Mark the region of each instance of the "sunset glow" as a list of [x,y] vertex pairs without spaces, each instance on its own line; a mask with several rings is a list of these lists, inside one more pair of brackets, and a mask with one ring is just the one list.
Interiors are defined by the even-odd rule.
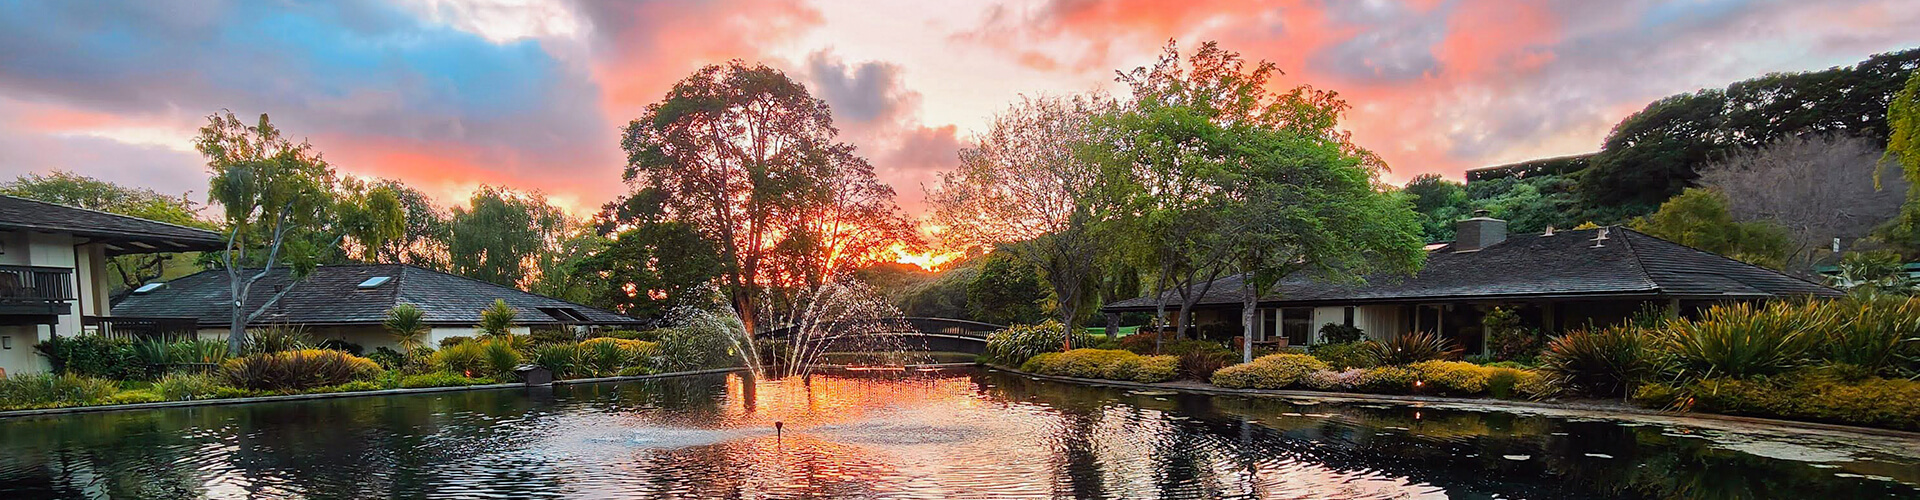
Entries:
[[896,244],[890,250],[894,262],[914,265],[928,271],[938,272],[944,270],[944,266],[965,256],[965,252],[936,250],[927,250],[916,253],[911,251],[905,246],[901,244]]

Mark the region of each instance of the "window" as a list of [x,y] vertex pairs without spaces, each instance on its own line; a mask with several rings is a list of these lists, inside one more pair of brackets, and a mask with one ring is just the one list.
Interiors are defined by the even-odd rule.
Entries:
[[1304,346],[1309,344],[1312,324],[1313,308],[1285,308],[1280,310],[1280,333],[1286,338],[1288,345],[1297,346]]
[[1356,308],[1352,306],[1344,307],[1344,325],[1350,327],[1355,325]]
[[1259,311],[1259,322],[1260,326],[1259,335],[1259,341],[1271,340],[1277,337],[1278,333],[1279,323],[1277,316],[1278,309],[1266,309]]
[[132,292],[135,294],[146,294],[161,288],[164,287],[164,283],[148,283],[137,288]]
[[369,278],[358,285],[358,289],[371,289],[376,288],[389,281],[392,277],[384,276],[377,276],[375,277]]

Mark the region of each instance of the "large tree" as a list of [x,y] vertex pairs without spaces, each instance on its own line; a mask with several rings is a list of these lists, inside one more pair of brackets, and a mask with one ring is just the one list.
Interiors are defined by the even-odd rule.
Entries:
[[1792,238],[1786,229],[1768,220],[1737,222],[1728,207],[1729,201],[1724,194],[1709,188],[1691,188],[1664,203],[1651,215],[1633,220],[1631,225],[1634,229],[1665,239],[1753,264],[1774,269],[1783,269],[1792,247]]
[[[1882,162],[1895,162],[1901,166],[1901,175],[1908,184],[1900,217],[1885,229],[1888,239],[1909,249],[1920,248],[1920,71],[1913,71],[1903,87],[1889,104],[1887,120],[1891,133]],[[1883,183],[1880,173],[1876,170],[1876,186]]]
[[471,196],[468,207],[455,207],[450,222],[449,259],[451,270],[456,274],[501,285],[519,287],[526,286],[529,277],[537,274],[540,259],[550,251],[558,248],[572,229],[573,224],[561,209],[548,203],[540,193],[522,193],[499,187],[483,186]]
[[622,146],[629,159],[623,178],[640,192],[656,198],[667,219],[688,224],[717,246],[726,264],[722,287],[749,335],[757,332],[763,297],[788,287],[829,282],[851,267],[875,258],[880,250],[873,242],[914,237],[892,202],[892,191],[874,180],[871,166],[838,141],[828,106],[783,72],[764,66],[737,62],[707,66],[675,84],[662,101],[649,105],[645,114],[624,127]]
[[448,241],[452,238],[450,216],[446,211],[433,204],[432,199],[423,192],[397,180],[382,179],[374,185],[390,190],[396,197],[405,214],[401,236],[390,240],[376,250],[375,260],[379,262],[409,264],[425,268],[444,271],[449,267]]
[[1111,104],[1095,97],[1028,97],[995,116],[991,129],[977,138],[977,145],[960,151],[960,167],[941,174],[940,183],[930,189],[929,200],[935,209],[934,221],[944,229],[950,244],[960,247],[982,245],[1009,250],[1017,258],[1039,269],[1054,295],[1056,316],[1070,329],[1074,327],[1087,300],[1099,268],[1095,259],[1105,250],[1106,240],[1095,233],[1097,226],[1110,217],[1113,206],[1100,164],[1078,153],[1079,148],[1096,141],[1091,118]]
[[1423,233],[1429,241],[1450,241],[1454,236],[1454,222],[1473,211],[1465,184],[1446,179],[1438,174],[1419,174],[1401,188],[1413,204],[1415,211],[1420,215]]
[[[206,158],[211,175],[209,199],[220,204],[227,223],[228,241],[219,259],[228,276],[232,300],[229,350],[237,355],[245,342],[246,326],[298,285],[296,281],[259,304],[248,304],[251,288],[278,267],[287,266],[296,277],[302,277],[328,255],[342,252],[343,242],[376,249],[394,237],[404,215],[392,193],[349,183],[343,192],[334,170],[307,141],[294,142],[271,124],[264,113],[251,125],[228,112],[211,115],[196,137],[195,146]],[[254,271],[247,271],[248,266],[260,266]]]
[[1742,222],[1765,221],[1780,225],[1792,235],[1793,244],[1784,261],[1787,271],[1810,274],[1814,263],[1826,256],[1836,239],[1850,248],[1855,240],[1869,235],[1874,228],[1898,216],[1906,181],[1892,178],[1887,190],[1877,190],[1871,177],[1883,152],[1870,138],[1835,134],[1825,134],[1782,139],[1760,148],[1736,153],[1703,169],[1700,184],[1724,195],[1733,219]]
[[[198,205],[185,195],[177,196],[162,194],[149,189],[126,187],[110,182],[63,171],[55,171],[47,174],[29,173],[0,185],[0,194],[26,198],[198,228],[218,230],[214,224],[197,217]],[[163,277],[170,268],[177,273],[193,270],[191,254],[163,253],[122,255],[108,260],[107,267],[117,278],[114,289],[129,290],[151,280]]]

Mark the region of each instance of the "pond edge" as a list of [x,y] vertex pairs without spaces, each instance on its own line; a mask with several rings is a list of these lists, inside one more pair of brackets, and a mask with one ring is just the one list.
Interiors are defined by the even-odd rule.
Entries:
[[[533,387],[541,387],[522,383],[497,383],[480,385],[385,389],[366,391],[346,391],[342,392],[225,398],[104,405],[78,406],[39,409],[0,411],[0,420],[15,418],[83,413],[159,409],[200,406],[309,400],[337,398],[413,394],[475,390],[490,390]],[[551,385],[565,385],[642,380],[725,373],[745,370],[745,367],[724,368],[645,375],[603,377],[582,379],[556,380]]]
[[1149,383],[1040,374],[995,365],[981,364],[983,368],[1044,380],[1091,385],[1217,395],[1308,398],[1337,402],[1376,402],[1413,406],[1425,403],[1479,406],[1495,411],[1513,411],[1501,409],[1534,409],[1602,413],[1606,413],[1605,418],[1616,420],[1634,420],[1635,415],[1679,420],[1738,424],[1794,432],[1814,431],[1876,437],[1888,437],[1920,442],[1920,432],[1825,423],[1708,413],[1667,411],[1627,406],[1607,406],[1572,403],[1554,403],[1483,398],[1462,398],[1265,389],[1230,389],[1202,383]]

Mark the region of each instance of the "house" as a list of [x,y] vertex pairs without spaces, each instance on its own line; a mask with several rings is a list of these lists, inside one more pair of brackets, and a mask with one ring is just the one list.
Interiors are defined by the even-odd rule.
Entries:
[[[383,324],[389,310],[400,304],[410,304],[422,310],[430,329],[426,343],[431,346],[448,337],[475,335],[481,311],[500,299],[517,310],[515,334],[527,334],[532,327],[576,328],[601,327],[633,329],[648,326],[648,322],[599,309],[481,281],[409,265],[393,264],[351,264],[320,266],[298,281],[287,268],[276,268],[252,287],[248,305],[266,304],[273,295],[285,289],[287,293],[249,326],[289,325],[303,327],[316,341],[337,340],[357,345],[369,352],[380,347],[397,348]],[[199,338],[224,339],[229,335],[231,320],[229,276],[224,270],[210,270],[137,290],[113,306],[114,313],[128,315],[166,315],[191,317]],[[244,272],[243,278],[259,271]]]
[[[1412,277],[1375,277],[1358,284],[1335,284],[1302,273],[1287,277],[1258,300],[1256,340],[1286,340],[1288,345],[1299,346],[1319,342],[1319,328],[1330,323],[1358,327],[1372,338],[1384,340],[1412,331],[1435,331],[1458,342],[1470,353],[1484,353],[1487,340],[1480,324],[1484,314],[1496,306],[1516,310],[1524,325],[1549,333],[1621,322],[1646,307],[1659,306],[1680,315],[1719,302],[1812,296],[1840,296],[1841,291],[1618,226],[1509,236],[1506,221],[1481,216],[1457,222],[1457,241],[1431,245],[1425,267]],[[1214,281],[1193,309],[1193,324],[1217,338],[1241,334],[1241,276],[1231,276]],[[1154,311],[1157,302],[1149,296],[1111,303],[1102,308],[1112,326],[1121,313]],[[1173,297],[1168,310],[1177,310],[1179,298]]]
[[11,375],[49,370],[44,358],[37,355],[33,345],[57,335],[67,336],[85,334],[136,335],[166,321],[162,318],[130,318],[113,316],[109,306],[110,275],[107,269],[109,258],[130,254],[220,250],[226,238],[212,231],[22,198],[0,195],[0,371]]

